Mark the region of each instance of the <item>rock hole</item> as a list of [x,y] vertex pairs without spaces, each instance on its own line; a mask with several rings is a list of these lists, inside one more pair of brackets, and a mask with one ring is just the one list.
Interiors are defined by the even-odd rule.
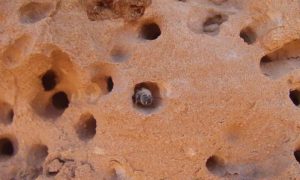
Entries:
[[37,145],[34,145],[30,148],[29,153],[27,159],[27,164],[34,167],[40,167],[44,164],[43,163],[48,155],[48,147],[44,145],[40,144],[35,144]]
[[64,109],[68,108],[70,102],[69,101],[68,97],[66,93],[62,91],[55,93],[52,97],[52,103],[54,107],[58,110],[66,110]]
[[93,82],[94,82],[98,85],[101,90],[102,95],[103,94],[107,94],[110,93],[113,89],[114,88],[114,84],[112,76],[108,76],[103,74],[99,74],[93,78],[92,81]]
[[159,106],[161,105],[161,99],[160,90],[157,84],[152,82],[144,82],[136,85],[134,89],[134,93],[132,97],[133,102],[134,106],[142,110],[150,111],[155,109]]
[[261,59],[261,63],[269,63],[273,61],[269,58],[271,57],[265,56]]
[[75,126],[76,132],[79,138],[80,139],[84,141],[90,140],[91,139],[95,136],[96,132],[97,123],[96,120],[93,115],[89,114],[83,114],[80,118],[80,119],[79,123]]
[[26,24],[30,24],[35,23],[45,18],[50,15],[52,9],[54,8],[52,4],[48,3],[30,2],[21,7],[19,10],[20,18],[20,22]]
[[296,150],[295,152],[294,150],[294,156],[297,162],[300,163],[300,150]]
[[122,49],[118,47],[113,49],[112,50],[110,54],[113,61],[118,63],[126,61],[129,57],[129,55]]
[[206,167],[208,170],[208,171],[217,176],[224,176],[226,175],[226,171],[225,164],[223,159],[216,156],[212,156],[208,158],[206,162]]
[[45,91],[49,91],[53,89],[54,89],[57,84],[57,77],[56,73],[52,70],[48,70],[42,77],[41,79],[43,87]]
[[282,77],[283,76],[287,75],[293,71],[294,71],[300,68],[300,40],[295,40],[293,41],[288,43],[282,46],[281,48],[274,51],[266,55],[261,58],[260,66],[262,73],[269,77],[273,79],[277,79]]
[[12,123],[13,121],[14,116],[14,112],[11,105],[5,102],[0,102],[0,123],[7,125]]
[[111,92],[112,91],[114,86],[114,81],[113,83],[112,77],[107,77],[106,81],[107,83],[107,88],[108,92]]
[[159,26],[155,23],[148,23],[144,24],[141,28],[140,33],[140,37],[147,40],[154,40],[158,38],[161,34],[161,31]]
[[228,20],[228,16],[223,14],[217,14],[212,16],[207,18],[207,19],[203,24],[203,32],[207,34],[213,35],[217,35],[219,33],[220,29],[220,25],[226,21]]
[[299,106],[300,102],[300,91],[298,90],[290,90],[289,96],[294,105]]
[[251,27],[247,27],[243,29],[242,29],[240,33],[240,36],[244,41],[245,42],[248,44],[253,44],[256,40],[257,36],[253,29]]
[[6,138],[1,138],[0,141],[0,159],[5,159],[9,157],[12,157],[15,153],[15,148],[13,143],[10,139],[5,137]]

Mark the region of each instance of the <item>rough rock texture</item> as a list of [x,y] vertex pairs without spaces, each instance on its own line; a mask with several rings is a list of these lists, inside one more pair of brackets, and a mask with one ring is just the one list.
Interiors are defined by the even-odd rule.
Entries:
[[107,0],[0,0],[0,179],[119,179],[194,179],[300,179],[300,108],[300,56],[300,0]]

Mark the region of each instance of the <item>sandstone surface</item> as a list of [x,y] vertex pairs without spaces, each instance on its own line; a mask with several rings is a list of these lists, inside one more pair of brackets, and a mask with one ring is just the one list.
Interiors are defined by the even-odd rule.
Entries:
[[248,180],[257,179],[300,179],[300,72],[300,0],[0,0],[0,176],[4,180],[35,179],[73,179],[158,180],[189,179],[193,180],[234,179]]

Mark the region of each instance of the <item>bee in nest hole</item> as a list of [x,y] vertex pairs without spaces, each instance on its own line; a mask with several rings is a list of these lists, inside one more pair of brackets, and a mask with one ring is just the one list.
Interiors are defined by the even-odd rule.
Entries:
[[134,104],[135,104],[141,107],[151,107],[153,104],[153,97],[152,92],[148,89],[143,87],[139,89],[138,89],[133,96],[133,100]]

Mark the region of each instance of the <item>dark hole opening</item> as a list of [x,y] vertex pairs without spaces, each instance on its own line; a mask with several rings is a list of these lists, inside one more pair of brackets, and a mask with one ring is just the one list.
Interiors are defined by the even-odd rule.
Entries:
[[2,123],[6,125],[11,124],[13,122],[14,114],[14,110],[13,110],[11,105],[5,102],[0,102],[0,123]]
[[107,91],[110,92],[112,91],[114,86],[114,81],[113,83],[112,77],[108,77],[106,80],[107,84]]
[[213,174],[218,176],[222,176],[226,175],[227,172],[226,171],[225,165],[223,159],[220,158],[216,156],[212,156],[208,158],[206,162],[206,166],[208,170],[209,171]]
[[143,39],[150,40],[154,40],[158,38],[161,34],[161,31],[159,26],[155,23],[147,23],[149,24],[144,24],[141,29],[140,35]]
[[272,62],[271,58],[269,56],[265,56],[261,59],[261,63],[268,63]]
[[132,97],[133,103],[135,106],[141,109],[146,110],[152,110],[158,107],[161,103],[161,99],[160,90],[157,84],[152,82],[144,82],[136,85],[134,89],[134,93]]
[[295,159],[299,162],[297,163],[300,163],[300,150],[296,150],[295,152],[294,150],[294,155]]
[[68,108],[70,102],[69,101],[68,97],[66,93],[62,91],[55,93],[52,97],[52,103],[55,108],[59,110],[63,110],[67,108]]
[[83,115],[80,119],[81,123],[80,121],[78,125],[77,126],[76,131],[78,135],[78,137],[82,140],[88,140],[94,137],[96,133],[96,130],[97,124],[96,120],[92,115],[88,114],[87,115]]
[[57,78],[56,73],[52,70],[48,70],[42,77],[42,84],[45,91],[48,91],[54,89],[57,83]]
[[254,32],[252,28],[248,27],[244,28],[242,31],[241,29],[240,36],[244,41],[245,42],[248,44],[253,44],[256,40],[256,36],[257,36],[255,32]]
[[207,19],[203,24],[203,32],[206,33],[213,35],[215,35],[219,33],[220,29],[220,25],[226,21],[228,20],[228,16],[224,14],[217,14],[215,15],[207,18]]
[[96,6],[100,8],[112,8],[113,4],[113,0],[101,0],[103,1],[96,2]]
[[1,140],[0,138],[0,156],[13,156],[14,154],[14,148],[13,144],[10,139],[6,138],[2,138]]
[[290,92],[289,96],[291,100],[294,104],[294,105],[298,106],[300,103],[300,91],[296,90],[290,90]]

